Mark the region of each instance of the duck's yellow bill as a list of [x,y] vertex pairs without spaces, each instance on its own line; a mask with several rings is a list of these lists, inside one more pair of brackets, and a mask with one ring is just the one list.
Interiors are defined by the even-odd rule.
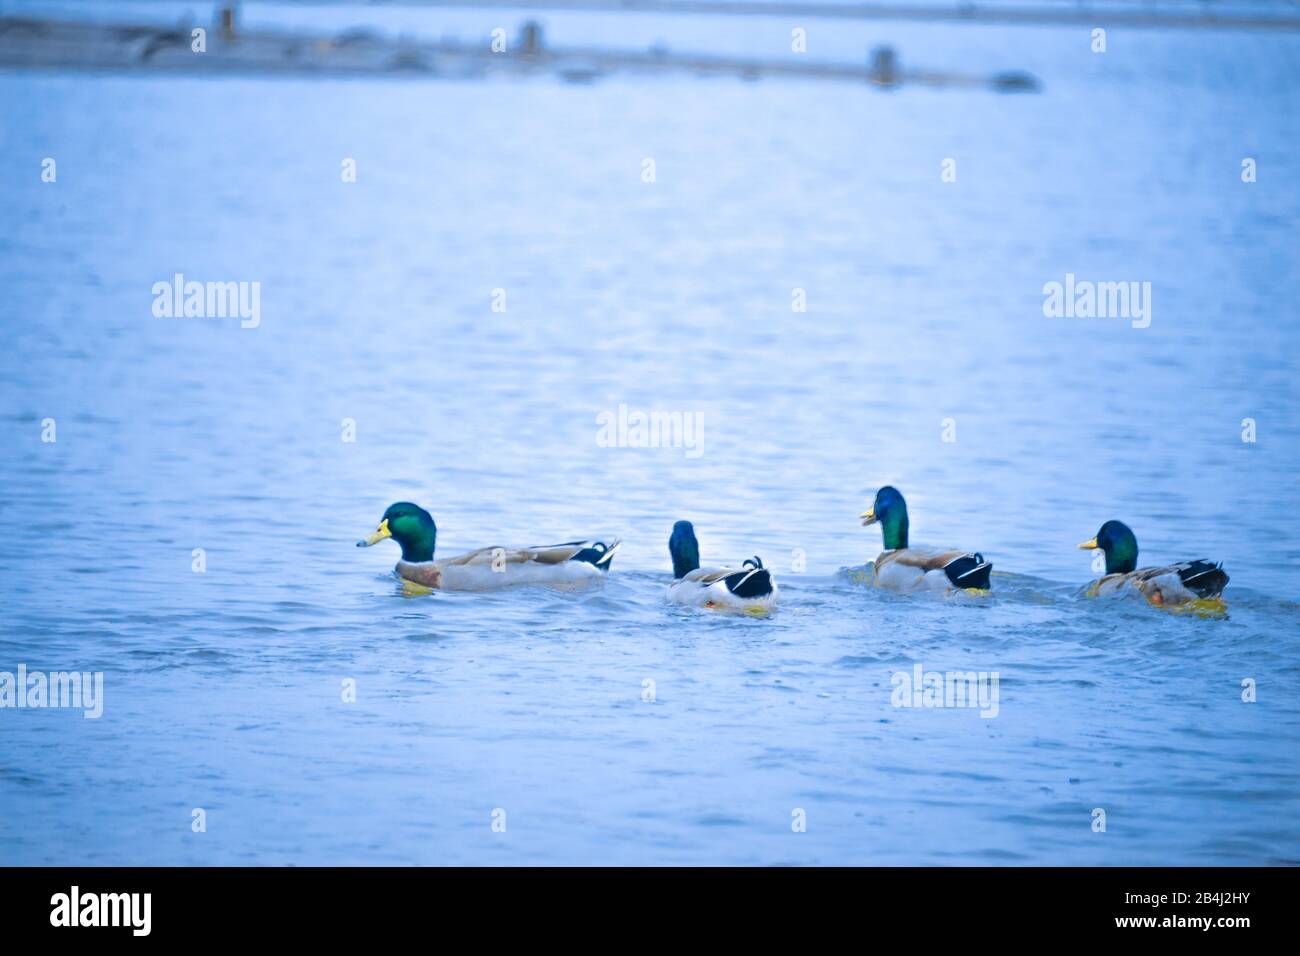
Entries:
[[356,543],[356,547],[366,547],[371,546],[383,540],[392,536],[387,519],[384,519],[379,525],[375,532]]
[[862,512],[859,516],[864,526],[877,522],[877,517],[874,512],[874,506],[870,506],[866,511]]
[[1079,544],[1077,547],[1081,550],[1094,550],[1098,548],[1097,540],[1094,538]]

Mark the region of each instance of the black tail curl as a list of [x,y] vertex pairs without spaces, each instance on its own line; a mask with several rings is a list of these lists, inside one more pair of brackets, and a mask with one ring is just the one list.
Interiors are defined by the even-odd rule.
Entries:
[[771,575],[757,555],[750,559],[746,559],[742,565],[742,570],[729,575],[725,580],[728,590],[737,597],[745,599],[759,598],[772,593],[773,587]]
[[[607,573],[612,563],[613,551],[603,542],[595,541],[588,547],[583,549],[568,560],[589,563]],[[568,544],[578,544],[582,542],[571,542]]]
[[957,588],[972,588],[986,590],[990,588],[991,562],[986,562],[981,553],[974,553],[959,557],[948,563],[943,569],[951,584]]
[[1220,565],[1204,559],[1199,559],[1188,563],[1178,568],[1179,577],[1183,584],[1200,598],[1207,599],[1219,596],[1230,579]]

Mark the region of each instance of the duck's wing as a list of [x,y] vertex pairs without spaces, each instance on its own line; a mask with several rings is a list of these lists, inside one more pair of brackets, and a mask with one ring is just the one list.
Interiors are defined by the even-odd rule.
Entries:
[[906,548],[882,554],[881,558],[887,562],[891,560],[904,566],[921,568],[926,571],[944,569],[950,562],[967,554],[963,551],[954,549]]
[[706,587],[712,584],[725,579],[730,575],[738,573],[740,569],[732,568],[699,568],[683,576],[681,580],[695,583]]
[[487,547],[453,557],[442,559],[434,563],[444,567],[482,564],[515,565],[532,563],[544,565],[556,565],[573,560],[589,563],[602,570],[607,570],[621,541],[616,539],[610,545],[600,541],[576,541],[553,545],[524,548]]
[[1206,559],[1196,559],[1162,567],[1138,569],[1129,576],[1134,585],[1150,597],[1156,593],[1181,600],[1193,597],[1203,599],[1218,597],[1230,579],[1221,566]]
[[728,591],[742,598],[756,597],[771,593],[773,588],[772,577],[769,570],[764,567],[760,559],[756,556],[746,560],[739,568],[699,569],[688,573],[681,580],[694,582],[703,587],[708,587],[721,581],[725,582]]
[[984,559],[983,554],[954,549],[908,548],[884,553],[878,558],[876,564],[877,573],[886,563],[895,562],[902,566],[916,568],[923,572],[942,571],[954,588],[965,588],[988,589],[992,564]]
[[537,584],[569,590],[587,586],[602,580],[619,543],[616,539],[610,546],[602,542],[569,542],[559,545],[528,548],[485,547],[466,553],[430,562],[398,562],[397,573],[404,579],[429,588],[450,590],[483,591],[518,585]]
[[615,553],[621,545],[621,539],[615,539],[609,543],[597,540],[576,541],[534,548],[527,550],[540,556],[537,560],[547,563],[560,563],[566,561],[577,561],[591,564],[601,570],[608,571]]

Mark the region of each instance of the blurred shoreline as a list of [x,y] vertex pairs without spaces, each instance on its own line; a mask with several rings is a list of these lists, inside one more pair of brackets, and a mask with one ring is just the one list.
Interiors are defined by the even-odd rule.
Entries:
[[[1086,25],[1191,29],[1300,30],[1300,17],[1286,4],[1218,2],[1213,8],[1191,0],[1103,0],[1086,4],[973,0],[867,3],[808,0],[471,0],[369,0],[368,5],[576,12],[832,18],[837,19],[983,23],[987,24]],[[353,0],[307,0],[313,3],[349,3]],[[1270,6],[1283,12],[1266,12]]]
[[216,23],[131,23],[21,16],[0,16],[0,69],[46,69],[185,73],[199,75],[391,75],[408,77],[466,79],[501,73],[526,74],[551,73],[568,82],[586,83],[616,73],[660,74],[673,72],[705,76],[734,76],[747,80],[777,77],[853,82],[883,87],[916,84],[933,87],[983,87],[1006,92],[1038,91],[1040,84],[1030,73],[1014,70],[985,74],[903,67],[893,46],[876,46],[861,64],[824,62],[792,54],[788,59],[737,57],[671,51],[661,43],[642,50],[598,46],[549,46],[540,25],[526,20],[515,37],[491,36],[478,43],[450,39],[422,40],[403,35],[394,37],[365,27],[334,34],[239,26],[232,8],[222,7]]

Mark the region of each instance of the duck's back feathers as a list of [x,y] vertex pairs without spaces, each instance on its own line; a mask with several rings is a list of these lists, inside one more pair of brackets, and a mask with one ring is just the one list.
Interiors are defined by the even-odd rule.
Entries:
[[601,541],[575,541],[554,545],[525,548],[486,547],[460,555],[428,562],[398,562],[397,573],[403,578],[426,587],[451,590],[490,590],[517,585],[540,584],[567,590],[574,590],[602,581],[621,542],[616,540],[607,545]]
[[554,563],[558,561],[575,561],[587,563],[602,571],[608,571],[615,553],[622,543],[616,539],[609,545],[601,541],[576,541],[530,549],[536,554],[547,556],[540,559],[547,563]]
[[576,541],[553,545],[511,549],[498,546],[481,548],[468,553],[434,562],[446,566],[460,566],[480,563],[513,565],[533,562],[546,565],[560,564],[567,561],[578,561],[588,563],[606,572],[614,555],[621,542],[616,540],[610,545],[597,541]]
[[903,591],[924,589],[945,592],[956,589],[975,589],[988,590],[991,565],[979,552],[966,552],[959,549],[936,549],[921,547],[910,547],[883,552],[875,561],[875,579],[877,586]]
[[1159,605],[1173,605],[1193,600],[1217,599],[1230,579],[1221,566],[1204,558],[1161,567],[1144,568],[1129,572],[1106,575],[1091,586],[1090,594],[1111,594],[1126,588],[1133,588],[1141,592],[1151,603]]

